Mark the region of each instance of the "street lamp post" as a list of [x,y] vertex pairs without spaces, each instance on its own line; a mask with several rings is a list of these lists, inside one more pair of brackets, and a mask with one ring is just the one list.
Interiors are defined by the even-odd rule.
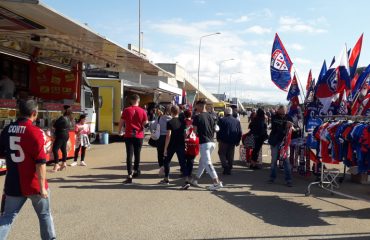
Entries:
[[220,90],[221,78],[221,66],[224,62],[236,60],[233,58],[229,59],[222,60],[219,64],[219,79],[218,88],[218,92],[216,93],[220,94]]
[[201,46],[202,40],[203,38],[215,35],[217,35],[221,34],[220,32],[216,32],[216,33],[209,34],[201,36],[199,41],[199,45],[198,60],[198,67],[197,76],[198,92],[197,96],[198,94],[198,100],[199,98],[200,93],[199,95],[199,93],[200,89],[199,91],[200,85],[200,70],[201,54],[200,56],[201,52]]
[[229,91],[230,97],[231,99],[232,91],[232,76],[236,74],[240,74],[242,72],[234,72],[236,73],[232,73],[230,74],[229,85]]

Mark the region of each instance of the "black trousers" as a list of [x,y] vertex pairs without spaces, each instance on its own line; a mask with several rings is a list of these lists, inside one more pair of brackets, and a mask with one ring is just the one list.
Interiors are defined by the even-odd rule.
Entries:
[[61,135],[56,135],[56,137],[54,141],[52,150],[54,158],[54,161],[57,165],[59,161],[58,151],[60,149],[62,153],[62,161],[63,163],[66,162],[67,156],[67,143],[69,139],[69,135],[68,134],[65,134]]
[[263,139],[259,138],[255,138],[255,146],[252,151],[252,158],[251,160],[255,162],[258,160],[259,154],[260,151],[263,145],[264,141]]
[[220,160],[224,169],[230,170],[233,168],[234,156],[235,150],[235,146],[234,144],[230,144],[220,141],[219,144],[218,148],[219,148],[218,152]]
[[157,142],[157,156],[159,168],[160,167],[164,166],[164,151],[166,135],[161,135]]
[[81,150],[81,161],[84,161],[85,157],[86,147],[80,145],[79,147],[75,149],[74,155],[74,159],[75,163],[77,161],[80,150]]
[[140,156],[141,150],[143,143],[143,139],[135,138],[125,138],[126,152],[126,156],[127,156],[126,160],[128,175],[131,176],[132,174],[132,160],[134,156],[134,171],[139,171],[140,160]]
[[168,178],[169,176],[170,169],[170,165],[172,158],[176,152],[176,154],[179,162],[181,172],[184,173],[185,165],[185,146],[183,145],[184,146],[170,147],[168,148],[167,155],[164,159],[164,167],[165,177]]
[[191,177],[192,175],[193,168],[194,164],[194,161],[196,157],[197,156],[185,155],[185,163],[184,176],[187,177]]

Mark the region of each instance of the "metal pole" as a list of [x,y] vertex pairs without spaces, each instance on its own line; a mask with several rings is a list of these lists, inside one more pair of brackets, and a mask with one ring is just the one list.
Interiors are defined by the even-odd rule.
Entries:
[[200,85],[200,63],[201,59],[200,55],[201,51],[201,45],[202,37],[200,37],[199,44],[198,59],[198,66],[197,81],[198,86],[197,88],[198,92],[197,94],[197,98],[199,101],[200,89],[199,91]]
[[141,56],[141,0],[138,0],[139,6],[138,12],[139,22],[139,30],[138,28],[139,32],[139,56]]
[[218,92],[216,93],[220,94],[220,90],[221,76],[221,68],[222,62],[220,62],[219,65],[219,79],[218,88]]
[[219,32],[215,32],[217,33],[208,34],[200,37],[199,43],[198,58],[198,68],[197,77],[198,87],[197,91],[198,89],[197,99],[199,99],[200,93],[200,89],[199,91],[200,85],[200,63],[201,57],[200,59],[201,46],[202,38],[203,38],[215,35],[222,34]]

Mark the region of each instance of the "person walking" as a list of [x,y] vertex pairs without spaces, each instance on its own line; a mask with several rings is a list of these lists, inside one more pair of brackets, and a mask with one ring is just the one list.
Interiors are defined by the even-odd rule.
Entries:
[[90,145],[89,137],[90,131],[90,126],[85,123],[86,121],[86,115],[82,114],[84,115],[81,115],[75,127],[76,140],[74,156],[74,162],[69,165],[73,167],[78,165],[77,162],[78,156],[81,151],[80,167],[81,166],[87,166],[84,160],[85,158],[86,150]]
[[192,175],[194,163],[194,161],[196,157],[199,153],[199,138],[194,131],[194,129],[192,117],[192,112],[189,110],[185,110],[184,114],[185,118],[185,167],[184,171],[185,181],[184,185],[180,188],[183,190],[187,190],[191,185]]
[[39,219],[40,231],[41,239],[46,240],[56,239],[55,230],[50,208],[50,192],[46,178],[46,154],[44,149],[45,141],[43,130],[32,124],[36,121],[38,114],[38,109],[37,102],[33,100],[28,100],[19,102],[19,108],[20,118],[6,127],[1,133],[0,142],[0,155],[5,156],[7,169],[5,180],[4,191],[2,198],[0,222],[0,239],[6,239],[13,223],[26,201],[30,199]]
[[[287,110],[285,106],[281,105],[278,109],[276,113],[272,116],[271,123],[271,132],[269,138],[269,143],[271,147],[271,167],[270,178],[269,182],[273,184],[276,178],[277,166],[277,162],[279,158],[280,146],[282,145],[283,141],[289,130],[293,125],[291,117],[287,115]],[[292,187],[292,180],[291,167],[288,159],[283,161],[284,165],[285,179],[287,186]]]
[[167,133],[165,141],[164,154],[164,172],[165,174],[164,179],[159,182],[159,184],[169,184],[170,163],[174,154],[176,153],[181,169],[184,169],[185,157],[185,139],[184,135],[185,127],[184,123],[179,118],[179,107],[175,105],[170,108],[172,119],[168,121],[167,126]]
[[217,190],[223,187],[222,183],[219,179],[215,169],[212,163],[211,156],[212,153],[215,148],[214,138],[215,128],[216,124],[211,115],[207,112],[206,107],[206,100],[202,99],[197,101],[196,106],[197,110],[199,114],[195,116],[193,122],[194,130],[197,134],[199,138],[200,148],[200,158],[198,170],[195,178],[192,182],[192,185],[199,187],[198,181],[201,177],[205,169],[211,177],[214,183],[207,189],[212,190]]
[[239,120],[232,116],[232,109],[228,106],[225,110],[225,117],[219,120],[218,124],[220,129],[217,135],[217,140],[219,144],[218,154],[222,164],[223,170],[223,175],[231,175],[231,171],[233,167],[235,147],[239,145],[242,136],[242,132],[241,125]]
[[[124,136],[126,148],[126,160],[128,176],[126,180],[122,183],[127,184],[132,184],[132,178],[140,177],[140,155],[144,137],[144,131],[145,127],[148,123],[147,115],[143,109],[139,107],[140,99],[139,95],[134,94],[130,96],[130,102],[131,106],[124,109],[122,113],[121,119],[119,125],[118,130],[121,136],[123,135],[123,127],[125,124],[125,131]],[[134,156],[134,171],[132,171],[132,160]]]
[[263,109],[259,108],[256,113],[256,115],[252,120],[249,126],[250,132],[253,136],[254,140],[254,147],[252,151],[252,155],[250,168],[255,169],[260,169],[260,167],[258,164],[258,159],[260,151],[264,143],[264,142],[268,137],[267,130],[267,126],[265,120],[265,113]]
[[[56,173],[54,172],[65,170],[67,166],[66,159],[67,161],[67,145],[69,138],[69,131],[73,126],[73,121],[72,112],[70,106],[66,105],[65,104],[64,109],[63,116],[60,116],[55,122],[53,126],[55,130],[55,139],[54,141],[52,150],[54,159],[54,167],[52,171],[50,171]],[[58,151],[61,150],[62,154],[62,164],[60,167],[59,162],[59,158]]]
[[159,175],[162,176],[164,175],[164,154],[165,144],[167,132],[167,123],[172,119],[170,111],[171,109],[171,105],[168,105],[164,110],[164,114],[157,119],[158,123],[160,127],[160,136],[157,142],[157,157],[159,168]]

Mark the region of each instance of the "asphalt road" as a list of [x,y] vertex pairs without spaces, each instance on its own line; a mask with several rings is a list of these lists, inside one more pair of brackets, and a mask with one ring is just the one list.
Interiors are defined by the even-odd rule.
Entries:
[[[124,143],[115,143],[107,145],[95,145],[87,153],[87,167],[75,167],[53,174],[48,173],[51,191],[52,208],[58,239],[221,239],[370,239],[370,202],[348,199],[338,196],[333,196],[326,192],[315,187],[312,196],[308,197],[304,195],[308,184],[313,178],[294,177],[294,188],[289,188],[284,185],[283,176],[279,175],[278,183],[271,185],[267,183],[269,168],[253,171],[237,162],[232,176],[221,176],[226,188],[216,192],[210,192],[204,189],[192,188],[186,191],[180,191],[179,188],[183,182],[179,177],[177,160],[173,160],[173,171],[171,184],[167,186],[156,185],[159,180],[155,149],[145,146],[142,152],[142,177],[131,186],[124,186],[122,182],[126,173],[124,169]],[[39,239],[39,230],[37,217],[33,211],[31,203],[27,202],[13,226],[9,239],[17,240],[30,239]],[[370,200],[370,185],[351,184],[347,179],[339,190]],[[221,173],[217,152],[214,152],[213,157],[217,170]],[[209,176],[204,176],[200,182],[204,187],[211,183]],[[267,146],[264,146],[264,154],[268,156]],[[268,162],[270,157],[264,156],[264,161]],[[245,130],[247,124],[242,119]],[[5,177],[0,177],[1,185]]]

